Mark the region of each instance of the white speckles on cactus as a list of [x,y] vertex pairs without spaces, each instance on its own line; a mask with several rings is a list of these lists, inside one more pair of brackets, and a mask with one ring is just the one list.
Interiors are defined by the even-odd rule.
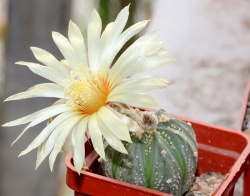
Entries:
[[132,166],[133,166],[131,162],[128,162],[127,165],[128,168],[132,168]]
[[139,140],[134,133],[132,137],[133,144],[127,143],[126,148],[129,154],[123,154],[116,151],[109,147],[106,148],[106,160],[101,164],[105,175],[109,177],[139,185],[179,196],[186,192],[187,190],[193,182],[197,165],[197,147],[195,134],[191,127],[182,121],[175,119],[162,111],[159,111],[155,113],[159,117],[159,122],[156,131],[143,133]]
[[161,153],[162,156],[165,157],[167,153],[166,150],[162,150]]
[[190,126],[191,126],[193,125],[189,122],[186,123]]

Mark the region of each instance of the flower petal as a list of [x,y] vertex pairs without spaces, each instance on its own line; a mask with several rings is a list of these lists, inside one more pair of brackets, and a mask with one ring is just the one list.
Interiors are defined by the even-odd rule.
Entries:
[[105,106],[110,110],[125,124],[126,124],[130,132],[143,132],[142,128],[139,126],[137,122],[136,122],[130,118],[118,112],[112,108],[108,106]]
[[112,22],[108,24],[105,28],[102,34],[101,33],[100,43],[99,50],[99,54],[102,55],[105,48],[105,46],[107,42],[107,38],[108,38],[114,23],[115,22]]
[[[112,110],[110,110],[110,107],[106,106],[105,107],[101,107],[97,113],[98,116],[102,122],[115,136],[121,140],[125,141],[132,142],[129,134],[129,130],[127,126],[114,114]],[[120,130],[117,130],[118,129]]]
[[124,31],[117,39],[114,45],[114,46],[110,49],[114,51],[112,51],[112,55],[104,56],[103,58],[109,58],[109,60],[107,59],[108,62],[110,62],[105,64],[102,62],[105,62],[105,60],[102,60],[101,63],[103,63],[102,67],[101,68],[107,72],[108,68],[109,68],[111,63],[116,55],[120,50],[125,43],[132,37],[144,28],[148,22],[149,21],[142,21],[135,24]]
[[110,81],[112,88],[116,86],[119,83],[126,78],[138,73],[149,71],[159,68],[162,66],[166,65],[168,63],[173,61],[175,59],[170,58],[155,56],[151,56],[153,57],[142,58],[136,61],[133,61],[133,57],[127,57],[129,58],[122,66],[126,65],[127,66],[126,70],[125,67],[124,67],[119,70],[118,70],[115,72],[110,72]]
[[96,115],[95,113],[90,116],[88,127],[89,129],[89,134],[91,138],[92,143],[95,150],[100,156],[101,158],[105,160],[104,144],[103,143],[102,134],[100,128],[99,129],[97,122]]
[[67,61],[68,60],[63,59],[61,60],[60,61],[64,67],[68,70],[69,70],[70,74],[72,70],[72,68]]
[[38,61],[55,70],[59,72],[65,76],[66,77],[68,77],[70,73],[68,69],[59,61],[50,53],[47,51],[37,47],[31,47],[31,49],[35,57]]
[[79,175],[82,168],[87,168],[86,162],[85,159],[85,135],[89,118],[87,117],[86,117],[82,119],[81,120],[76,128],[73,130],[72,135],[72,151],[74,163],[75,168]]
[[74,50],[76,55],[79,60],[79,61],[82,65],[87,66],[88,64],[86,52],[84,40],[83,36],[79,28],[76,24],[71,21],[69,23],[69,27],[68,34],[69,40]]
[[[50,135],[41,145],[38,149],[38,152],[36,164],[36,168],[40,165],[42,161],[46,158],[53,149],[58,141],[61,139],[62,142],[63,138],[60,138],[59,140],[60,135],[63,134],[63,136],[67,135],[73,128],[79,119],[80,120],[82,117],[82,115],[78,115],[70,117],[63,122],[58,126],[56,128]],[[56,150],[58,150],[57,147]],[[52,153],[55,154],[55,153],[56,152]],[[52,166],[51,163],[50,166]],[[66,133],[63,133],[64,132]]]
[[[62,149],[64,142],[65,144],[66,138],[67,138],[69,134],[76,125],[81,118],[83,118],[82,114],[77,116],[73,116],[75,117],[71,119],[73,120],[67,121],[67,122],[61,129],[60,133],[56,139],[55,142],[54,147],[49,157],[49,163],[51,171],[53,170],[53,166],[56,158],[58,154]],[[61,125],[64,124],[63,122]]]
[[[120,139],[119,139],[115,136],[114,135],[108,127],[102,122],[98,116],[97,115],[97,119],[98,125],[104,137],[109,145],[116,150],[122,153],[128,154],[127,153],[127,151],[122,143]],[[119,127],[117,127],[117,132],[119,132]]]
[[46,108],[40,110],[28,115],[23,117],[9,122],[1,126],[3,126],[7,127],[14,126],[24,124],[25,124],[34,120],[40,117],[41,116],[45,116],[51,113],[57,113],[57,114],[68,111],[73,110],[73,108],[68,107],[67,108],[65,104],[60,104],[56,105],[53,105]]
[[61,108],[63,109],[56,109],[49,111],[51,112],[43,113],[32,120],[32,122],[27,126],[25,128],[17,138],[13,141],[12,145],[14,145],[15,142],[19,140],[22,135],[30,128],[50,118],[63,112],[70,111],[68,110],[73,110],[71,109]]
[[135,107],[143,108],[147,108],[159,106],[155,100],[150,96],[146,94],[138,93],[121,93],[123,94],[118,94],[111,97],[109,95],[108,100],[110,102],[115,102],[122,103]]
[[37,153],[36,166],[36,170],[39,166],[48,155],[50,153],[46,154],[44,153],[45,149],[45,145],[47,144],[48,138],[43,142],[42,143],[38,148]]
[[63,76],[55,70],[49,67],[43,66],[42,65],[30,62],[26,62],[20,61],[19,62],[15,62],[17,63],[15,64],[28,66],[31,71],[36,74],[40,76],[58,84],[62,86],[65,86],[66,84],[65,77]]
[[72,68],[76,68],[80,63],[80,62],[75,53],[74,50],[71,45],[67,38],[64,37],[64,36],[57,32],[52,32],[52,37],[57,46],[69,64]]
[[44,84],[39,84],[32,87],[26,91],[13,95],[4,100],[4,101],[8,101],[24,99],[30,98],[41,97],[51,97],[60,98],[64,98],[64,91],[63,87],[57,84],[51,83],[42,83]]
[[[100,69],[104,72],[106,73],[110,66],[114,58],[119,51],[122,47],[129,39],[140,31],[145,27],[148,22],[149,21],[142,21],[137,23],[133,25],[127,29],[120,35],[120,34],[124,27],[120,26],[120,28],[112,27],[116,24],[120,25],[123,24],[119,21],[123,21],[125,25],[127,21],[127,11],[126,9],[121,12],[121,17],[117,17],[116,23],[113,22],[108,24],[105,29],[103,33],[102,33],[100,45],[100,53],[99,53],[102,57]],[[117,36],[114,36],[113,30],[111,29],[115,28]]]
[[101,66],[100,68],[105,71],[107,71],[109,68],[114,58],[118,51],[117,51],[116,47],[114,47],[117,43],[118,38],[121,33],[123,30],[127,22],[129,13],[129,6],[127,6],[121,10],[117,17],[109,34],[108,35],[107,40],[105,45],[105,49],[104,49],[102,54],[100,64],[101,62]]
[[131,46],[132,47],[137,47],[139,45],[143,44],[152,43],[156,41],[156,40],[163,31],[161,30],[157,30],[150,32],[142,36],[135,41]]
[[89,65],[92,70],[98,70],[100,65],[99,62],[99,50],[100,38],[102,26],[102,22],[100,17],[96,10],[94,9],[91,15],[88,25],[87,30],[88,48],[88,53]]
[[36,148],[44,142],[54,130],[57,127],[63,122],[67,120],[69,118],[78,114],[79,114],[79,112],[71,111],[70,112],[66,112],[59,115],[49,124],[44,128],[41,132],[31,143],[26,149],[19,154],[19,156],[22,156],[28,153],[32,150]]
[[66,104],[68,100],[66,99],[60,99],[56,100],[53,104],[54,105],[62,104]]
[[[147,59],[155,53],[162,47],[160,44],[156,43],[152,44],[142,45],[138,47],[140,48],[135,48],[130,50],[126,50],[118,59],[115,64],[112,68],[110,72],[110,79],[111,83],[112,83],[119,78],[124,78],[124,76],[123,77],[119,76],[122,74],[123,74],[123,76],[125,71],[137,69],[143,70],[144,67],[138,67],[138,65],[137,64],[142,61],[147,61]],[[158,55],[157,58],[160,58]]]
[[[130,46],[124,51],[118,59],[113,66],[111,70],[111,75],[113,71],[115,74],[117,70],[121,70],[122,69],[121,66],[132,54],[133,56],[133,58],[139,57],[141,58],[142,54],[144,57],[145,50],[147,50],[150,48],[154,48],[159,45],[154,40],[160,35],[161,31],[153,31],[139,38]],[[123,69],[126,69],[126,65],[125,66],[124,64]],[[124,34],[126,32],[125,30]],[[158,46],[157,48],[159,48]],[[135,60],[134,61],[135,63]]]
[[124,82],[118,85],[111,91],[110,96],[111,96],[122,93],[131,92],[143,92],[155,89],[164,88],[171,84],[166,80],[162,78],[158,77],[156,77],[149,75],[145,75],[147,76],[143,76],[136,78],[128,78],[124,80]]
[[149,21],[147,20],[143,20],[145,21],[141,21],[133,25],[127,29],[120,35],[119,39],[119,43],[120,45],[124,45],[125,43],[126,42],[132,37],[142,30],[147,24]]

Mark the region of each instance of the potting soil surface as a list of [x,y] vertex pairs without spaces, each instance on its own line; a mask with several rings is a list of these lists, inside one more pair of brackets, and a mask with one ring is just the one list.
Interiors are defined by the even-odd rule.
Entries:
[[205,173],[200,176],[196,177],[194,182],[192,186],[189,191],[184,195],[187,196],[208,196],[212,195],[214,191],[215,191],[222,181],[224,177],[224,175],[219,174],[221,173],[208,172],[206,173]]

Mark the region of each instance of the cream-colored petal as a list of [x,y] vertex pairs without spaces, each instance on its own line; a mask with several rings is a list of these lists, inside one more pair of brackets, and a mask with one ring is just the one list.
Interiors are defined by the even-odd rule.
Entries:
[[76,128],[73,130],[72,135],[72,154],[76,171],[77,171],[79,175],[82,168],[87,168],[85,157],[85,135],[87,128],[89,118],[87,117],[86,117],[82,119],[81,120]]
[[72,68],[76,68],[80,63],[80,62],[75,53],[74,50],[71,45],[67,38],[64,37],[64,36],[57,32],[52,32],[52,37],[57,46],[69,64]]
[[163,31],[161,30],[157,30],[150,32],[138,38],[131,46],[132,47],[137,47],[138,45],[150,43],[155,42],[159,36]]
[[73,108],[68,107],[67,108],[65,104],[62,104],[58,105],[53,105],[45,108],[33,113],[23,117],[9,122],[1,126],[3,126],[7,127],[14,126],[24,124],[25,124],[34,120],[40,117],[41,116],[45,116],[49,114],[50,113],[57,113],[57,114],[68,111],[73,110]]
[[39,84],[32,87],[26,91],[13,95],[4,100],[4,101],[8,101],[24,99],[30,98],[41,97],[49,97],[60,98],[64,98],[64,88],[61,86],[57,84],[51,83],[42,83],[44,84]]
[[130,57],[135,62],[136,62],[144,58],[149,57],[153,55],[158,55],[158,51],[163,48],[163,43],[161,42],[150,42],[145,44],[142,44],[144,43],[136,45],[139,47],[133,47],[129,48],[120,56],[115,64],[113,69],[116,70],[120,70],[125,68],[124,62]]
[[132,142],[129,134],[129,130],[127,126],[112,112],[114,111],[109,109],[111,108],[107,106],[102,106],[97,113],[98,116],[104,125],[119,139],[125,141]]
[[38,61],[55,70],[59,72],[66,77],[68,77],[70,73],[68,69],[59,61],[50,53],[47,51],[37,47],[31,47],[31,51],[32,51],[35,57]]
[[111,97],[108,97],[108,101],[111,102],[115,102],[122,103],[135,107],[142,108],[146,108],[155,107],[159,106],[155,100],[150,96],[146,94],[138,93],[128,93],[130,92],[126,93],[115,95]]
[[47,139],[39,146],[38,151],[36,164],[36,168],[38,168],[38,167],[42,162],[49,154],[53,149],[60,135],[63,131],[65,131],[67,132],[71,130],[70,127],[73,128],[72,126],[77,123],[77,121],[81,119],[82,117],[82,115],[76,115],[78,116],[73,116],[69,118],[63,122],[58,126],[56,128],[50,135],[48,139]]
[[89,133],[90,137],[93,144],[93,146],[95,150],[100,156],[101,158],[105,160],[105,156],[103,140],[101,131],[98,125],[96,117],[96,115],[95,113],[90,116],[88,127],[89,131]]
[[62,86],[64,86],[68,83],[65,81],[65,77],[59,73],[55,70],[49,67],[43,66],[42,65],[30,62],[26,62],[20,61],[15,63],[19,65],[24,65],[28,67],[34,73],[40,76],[58,84]]
[[36,167],[36,169],[38,168],[43,161],[47,156],[49,153],[45,156],[44,151],[44,146],[47,144],[48,138],[43,142],[42,143],[38,148],[37,151]]
[[143,131],[139,125],[136,123],[138,122],[136,122],[130,118],[124,115],[123,115],[112,108],[108,106],[105,106],[110,110],[125,124],[126,124],[130,132],[143,132]]
[[[102,64],[101,68],[103,72],[107,72],[114,58],[126,42],[132,37],[140,31],[147,25],[148,21],[142,21],[133,25],[127,29],[118,37],[117,36],[117,40],[115,40],[115,45],[114,43],[112,48],[110,48],[110,50],[109,55],[103,55],[102,57],[101,64]],[[102,53],[103,52],[99,53],[102,54]],[[108,44],[107,41],[106,43]]]
[[88,64],[87,56],[86,51],[83,35],[82,35],[81,31],[77,25],[71,21],[69,23],[69,27],[68,34],[69,40],[74,50],[76,55],[79,60],[79,61],[82,65],[87,66]]
[[72,70],[72,68],[67,61],[68,60],[63,59],[61,60],[60,61],[65,68],[69,71],[70,74]]
[[101,69],[106,72],[109,68],[114,58],[118,51],[117,52],[116,46],[118,39],[124,28],[127,22],[129,13],[129,6],[127,6],[121,10],[117,17],[109,34],[107,37],[107,40],[101,58]]
[[68,100],[66,99],[58,99],[60,100],[56,100],[53,104],[54,105],[62,104],[66,104]]
[[81,115],[77,116],[75,116],[72,120],[67,122],[64,127],[63,126],[59,135],[56,139],[53,150],[52,150],[50,155],[49,158],[49,163],[51,171],[53,170],[53,166],[57,156],[60,151],[61,151],[64,144],[69,134],[72,130],[77,124],[80,119],[84,117]]
[[25,127],[25,128],[17,138],[13,141],[12,145],[14,145],[15,142],[19,140],[22,135],[30,128],[50,118],[63,112],[66,112],[71,110],[73,109],[68,108],[64,108],[60,109],[56,108],[53,110],[48,111],[50,112],[40,114],[40,115],[33,119],[29,125]]
[[132,37],[138,33],[146,26],[149,21],[147,20],[143,20],[145,21],[141,21],[133,25],[127,29],[120,35],[119,39],[119,43],[120,45],[124,45],[125,41],[126,42]]
[[[153,31],[155,32],[151,32],[139,38],[130,46],[124,51],[112,67],[111,74],[112,76],[112,72],[116,73],[118,69],[119,70],[121,70],[123,68],[125,69],[126,65],[123,66],[122,65],[132,55],[133,57],[134,58],[141,58],[142,54],[144,57],[145,50],[148,50],[149,48],[153,48],[158,45],[156,41],[155,43],[155,39],[160,35],[161,31]],[[133,61],[134,63],[136,59],[134,59]],[[126,32],[125,30],[124,34]],[[157,48],[159,48],[158,46]],[[122,66],[122,68],[120,67]]]
[[[117,138],[105,124],[101,121],[99,117],[97,117],[97,119],[98,125],[104,137],[109,145],[116,150],[122,153],[128,154],[127,153],[127,151],[122,143],[120,139]],[[119,127],[118,128],[117,126],[116,131],[119,132]]]
[[67,120],[69,118],[73,116],[75,116],[79,114],[79,112],[73,111],[69,111],[71,112],[66,112],[59,115],[49,124],[44,128],[41,132],[30,144],[26,149],[19,154],[19,156],[22,156],[28,153],[32,150],[36,148],[44,142],[54,130],[57,127],[63,122]]
[[141,58],[139,61],[135,62],[131,61],[128,58],[128,62],[125,62],[123,63],[129,66],[125,69],[117,70],[117,72],[112,72],[110,75],[110,82],[113,89],[118,83],[119,83],[128,77],[129,77],[135,74],[153,70],[161,67],[174,60],[175,59],[168,58],[161,56],[150,56],[152,57],[145,58]]
[[[159,49],[162,48],[162,44],[160,43],[155,43],[150,43],[142,45],[140,45],[136,48],[132,47],[126,50],[118,59],[112,68],[110,72],[110,80],[112,84],[116,78],[122,74],[124,72],[128,70],[134,69],[138,69],[142,70],[143,68],[137,66],[138,62],[142,61],[146,61],[146,59],[156,54]],[[157,57],[159,57],[160,58],[161,57],[157,55]]]
[[115,22],[112,22],[108,24],[105,28],[102,34],[101,35],[100,41],[99,52],[99,53],[101,57],[104,51],[105,47],[105,46],[107,42],[107,38],[108,38],[114,23]]
[[111,91],[110,96],[111,96],[122,93],[131,92],[143,92],[155,89],[164,88],[170,85],[170,83],[166,80],[162,78],[149,75],[145,75],[147,76],[143,76],[136,78],[129,78],[125,79],[122,83],[118,85]]
[[175,60],[176,59],[164,57],[152,56],[153,57],[146,58],[141,61],[140,61],[135,64],[134,65],[135,69],[133,70],[132,68],[128,69],[119,76],[120,80],[123,78],[126,78],[138,73],[140,73],[153,70],[161,67]]
[[88,53],[89,65],[92,70],[98,70],[100,66],[99,61],[99,50],[100,38],[102,27],[102,22],[100,17],[96,10],[94,9],[92,13],[88,24],[87,31],[88,50]]

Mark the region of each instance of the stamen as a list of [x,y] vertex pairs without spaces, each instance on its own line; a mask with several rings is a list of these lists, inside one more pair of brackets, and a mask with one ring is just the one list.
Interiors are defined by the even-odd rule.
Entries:
[[66,86],[64,91],[66,98],[68,98],[67,104],[70,106],[75,108],[86,114],[91,114],[99,110],[99,108],[105,105],[106,105],[107,98],[109,91],[109,85],[105,77],[100,74],[93,71],[89,69],[84,69],[83,66],[79,66],[76,70],[71,72],[71,76],[69,79],[69,84]]

